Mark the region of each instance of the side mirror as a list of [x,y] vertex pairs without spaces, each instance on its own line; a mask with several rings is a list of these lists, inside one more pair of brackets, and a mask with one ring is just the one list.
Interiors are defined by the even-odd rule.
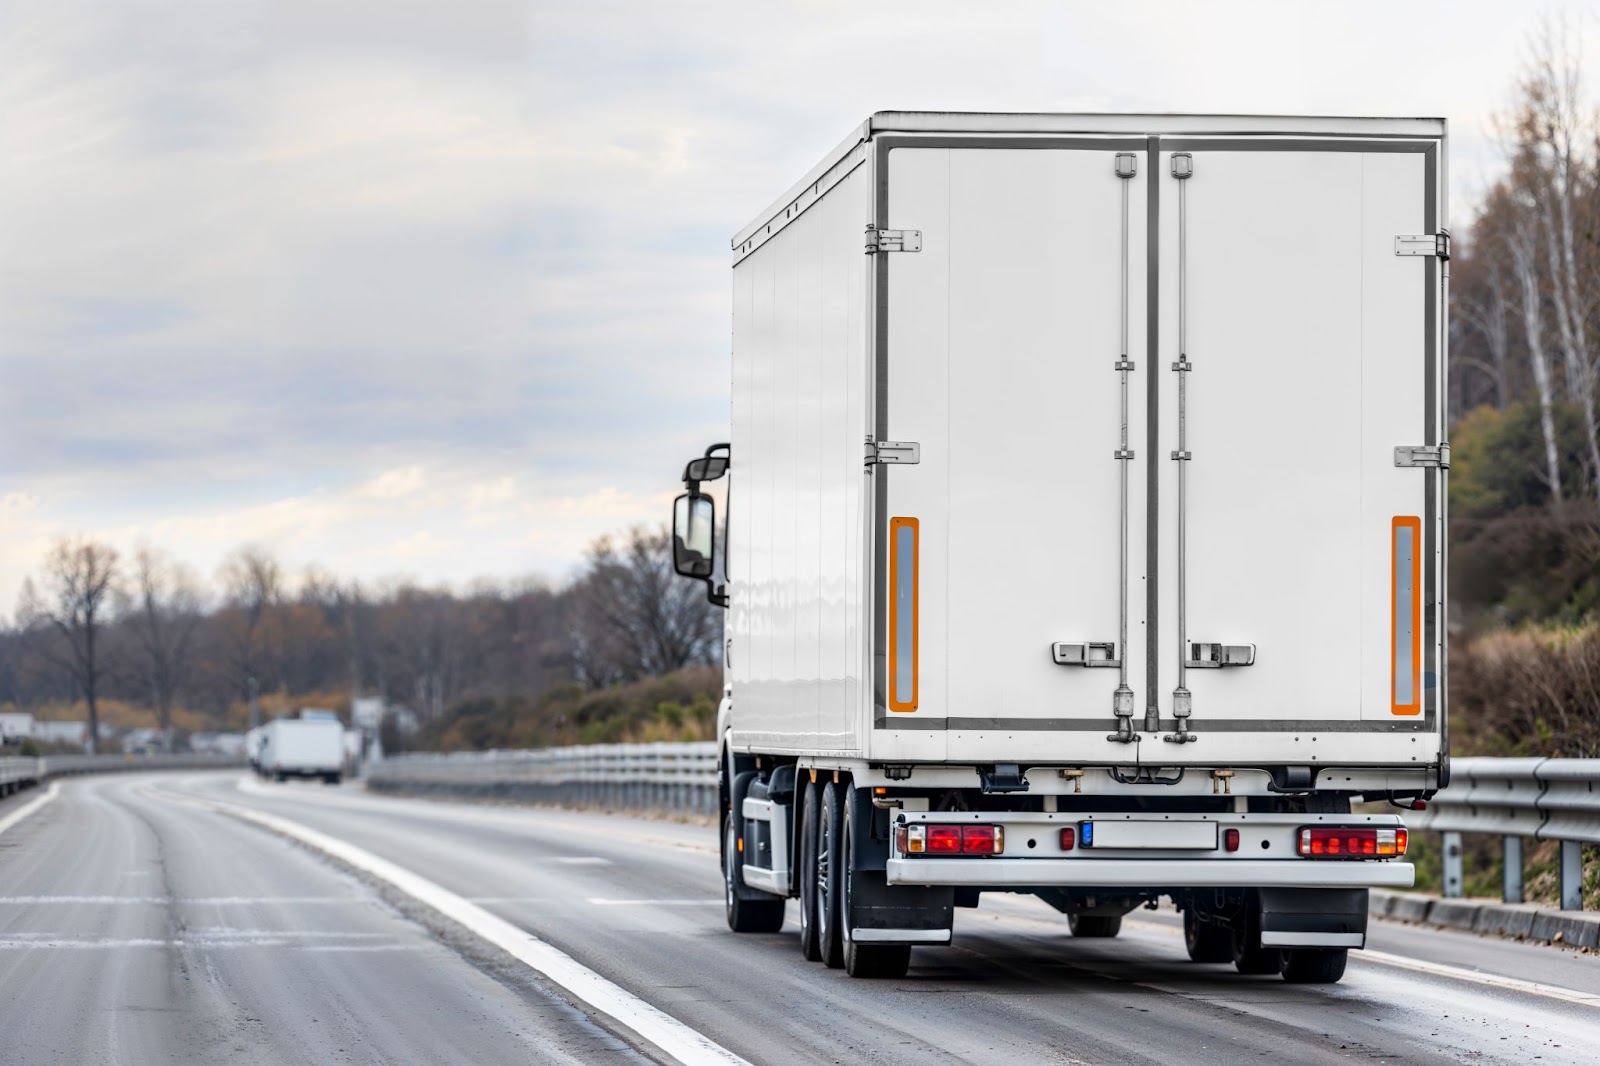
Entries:
[[729,458],[725,456],[708,456],[691,460],[686,466],[683,478],[685,482],[704,482],[717,480],[724,476],[729,466]]
[[715,507],[711,497],[696,492],[679,495],[674,503],[672,549],[674,570],[680,575],[709,582],[713,579],[715,544]]

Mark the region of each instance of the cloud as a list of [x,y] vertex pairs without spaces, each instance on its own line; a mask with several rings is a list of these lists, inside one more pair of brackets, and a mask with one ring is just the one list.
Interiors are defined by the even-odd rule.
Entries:
[[409,466],[386,471],[357,489],[356,494],[382,500],[392,500],[415,494],[424,485],[424,472],[421,466]]
[[1302,5],[1274,2],[978,5],[950,0],[789,3],[503,0],[418,5],[336,0],[112,6],[80,0],[27,0],[8,8],[0,65],[0,495],[0,527],[0,604],[59,532],[158,537],[204,569],[238,542],[266,540],[295,564],[317,561],[340,573],[371,574],[399,544],[412,571],[437,580],[569,569],[594,535],[662,517],[683,459],[728,434],[728,238],[869,113],[883,108],[1444,114],[1451,117],[1457,212],[1499,166],[1483,125],[1511,87],[1533,11],[1488,2]]

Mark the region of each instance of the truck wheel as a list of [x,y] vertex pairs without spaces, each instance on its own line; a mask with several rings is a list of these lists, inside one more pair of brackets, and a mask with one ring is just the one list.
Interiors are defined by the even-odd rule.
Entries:
[[338,786],[341,782],[341,774],[326,774],[323,779],[323,783],[327,785]]
[[804,958],[809,961],[821,961],[823,956],[816,909],[819,895],[817,887],[818,833],[821,817],[821,786],[813,783],[805,787],[799,821],[800,840],[799,895],[800,946]]
[[1280,971],[1284,979],[1290,983],[1313,984],[1336,984],[1343,976],[1347,963],[1348,949],[1319,948],[1282,949]]
[[[844,960],[846,972],[853,978],[902,978],[907,974],[911,951],[910,944],[859,944],[847,938],[844,947]],[[842,786],[835,786],[844,802],[843,845],[843,887],[840,928],[842,932],[850,914],[850,887],[854,880],[854,841],[853,823],[855,819],[856,804],[850,801],[848,789]]]
[[1068,923],[1072,936],[1080,938],[1114,938],[1119,934],[1122,921],[1122,916],[1068,914]]
[[1265,974],[1278,973],[1280,966],[1280,950],[1271,948],[1265,948],[1260,945],[1259,927],[1246,916],[1240,919],[1243,924],[1233,929],[1230,944],[1232,959],[1237,970],[1242,974]]
[[1185,945],[1189,958],[1195,963],[1226,963],[1232,961],[1231,935],[1227,927],[1215,922],[1203,920],[1197,917],[1192,908],[1184,911],[1184,935]]
[[841,853],[844,786],[831,781],[823,787],[820,796],[816,860],[812,877],[818,943],[820,958],[830,969],[844,966],[844,943],[841,931],[841,895],[843,864]]
[[1231,952],[1236,969],[1242,974],[1270,974],[1278,972],[1281,960],[1279,950],[1261,946],[1260,933],[1262,920],[1260,894],[1255,888],[1245,891],[1244,906],[1231,922]]
[[738,933],[756,932],[767,933],[779,931],[782,927],[786,900],[763,893],[752,892],[744,887],[740,871],[741,859],[738,843],[743,833],[742,817],[739,813],[750,782],[757,775],[752,771],[735,778],[731,809],[723,814],[723,865],[727,922],[731,930]]
[[275,774],[274,779],[276,783],[285,783],[287,779],[287,775],[281,772]]

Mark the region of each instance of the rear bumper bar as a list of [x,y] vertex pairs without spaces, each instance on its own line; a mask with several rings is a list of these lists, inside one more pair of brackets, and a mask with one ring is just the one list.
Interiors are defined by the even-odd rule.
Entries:
[[983,858],[890,858],[887,863],[887,880],[890,885],[920,885],[988,887],[1245,888],[1276,887],[1317,888],[1410,888],[1414,882],[1414,865],[1399,861],[1158,859],[1147,860]]

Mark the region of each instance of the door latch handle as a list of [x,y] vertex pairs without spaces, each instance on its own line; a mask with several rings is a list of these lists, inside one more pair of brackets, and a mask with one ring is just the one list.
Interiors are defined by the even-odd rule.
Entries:
[[1248,666],[1255,662],[1256,644],[1229,644],[1202,642],[1189,642],[1190,655],[1184,666],[1199,669]]
[[1054,663],[1061,665],[1089,667],[1120,667],[1121,662],[1117,655],[1117,647],[1115,642],[1058,642],[1051,645]]

